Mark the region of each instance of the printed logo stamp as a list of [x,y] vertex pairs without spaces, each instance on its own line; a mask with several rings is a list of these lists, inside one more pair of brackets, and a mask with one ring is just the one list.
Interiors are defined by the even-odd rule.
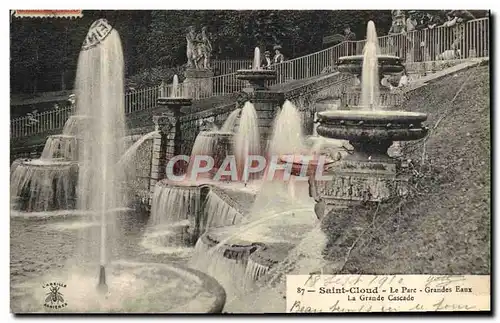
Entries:
[[44,303],[44,307],[54,309],[60,309],[65,307],[68,305],[65,301],[62,294],[61,289],[66,288],[66,284],[64,284],[57,282],[49,282],[51,283],[46,283],[42,285],[43,289],[47,289],[46,296]]
[[45,9],[47,10],[39,9],[29,9],[25,10],[11,10],[11,15],[17,18],[75,18],[79,18],[83,17],[82,10],[63,10]]

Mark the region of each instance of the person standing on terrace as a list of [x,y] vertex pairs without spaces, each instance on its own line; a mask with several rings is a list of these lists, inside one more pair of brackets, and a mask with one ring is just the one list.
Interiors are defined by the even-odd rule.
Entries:
[[418,48],[416,43],[415,42],[417,26],[418,24],[416,12],[415,10],[412,10],[408,11],[409,16],[406,21],[406,41],[408,45],[407,48],[407,52],[411,53],[410,57],[411,57],[412,62],[416,60],[416,53],[418,52]]
[[388,34],[389,36],[388,43],[390,50],[394,55],[399,57],[403,59],[406,52],[404,48],[406,41],[402,41],[404,36],[401,35],[406,31],[406,23],[405,16],[402,10],[392,10],[392,24]]
[[443,26],[451,28],[452,32],[452,41],[451,45],[449,49],[455,51],[455,58],[465,57],[468,53],[464,51],[469,50],[473,48],[464,48],[466,44],[463,44],[463,38],[465,35],[465,23],[476,18],[469,11],[465,10],[452,10],[447,14],[448,20]]
[[426,55],[430,61],[434,60],[436,56],[439,52],[438,48],[439,42],[438,30],[434,28],[442,24],[441,19],[440,21],[439,11],[426,11],[424,21],[427,29],[424,33],[424,40],[425,44],[424,49],[425,50],[424,57],[424,61],[425,59]]
[[[354,32],[352,32],[350,26],[346,25],[344,29],[344,41],[348,42],[352,42],[356,40],[356,36]],[[355,44],[351,43],[348,43],[347,46],[347,56],[351,55],[355,55]]]
[[[276,45],[272,48],[275,50],[275,54],[273,60],[273,65],[278,65],[284,62],[284,56],[280,51],[282,47],[280,45]],[[283,68],[277,68],[278,72],[277,73],[277,79],[279,83],[282,83],[283,79]]]
[[267,51],[267,49],[264,53],[264,57],[261,62],[261,68],[266,69],[270,69],[271,65],[272,65],[272,61],[270,55],[270,51]]
[[274,62],[274,64],[279,64],[284,62],[284,56],[280,51],[282,47],[279,45],[275,45],[273,49],[275,50],[275,55],[273,60]]

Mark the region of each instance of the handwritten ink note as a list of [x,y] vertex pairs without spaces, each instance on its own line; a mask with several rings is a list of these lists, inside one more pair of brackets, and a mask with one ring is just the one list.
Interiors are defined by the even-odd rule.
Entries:
[[326,275],[312,274],[310,275],[287,275],[286,288],[286,313],[343,312],[385,312],[434,311],[490,311],[490,275]]

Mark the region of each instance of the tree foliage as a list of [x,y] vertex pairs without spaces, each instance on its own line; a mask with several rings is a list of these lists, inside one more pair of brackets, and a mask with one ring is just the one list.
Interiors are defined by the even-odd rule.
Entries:
[[[203,26],[207,26],[213,49],[212,57],[218,59],[251,59],[256,45],[262,50],[271,50],[275,44],[281,45],[283,54],[288,59],[312,53],[323,48],[322,40],[324,36],[343,33],[345,26],[349,26],[358,39],[365,39],[366,25],[369,20],[374,20],[379,35],[385,35],[391,26],[391,12],[387,10],[358,10],[354,11],[342,10],[246,10],[239,11],[221,10],[116,10],[104,10],[100,11],[85,11],[82,19],[11,19],[11,90],[17,92],[60,90],[63,79],[67,89],[72,87],[80,46],[91,23],[98,18],[106,18],[120,33],[124,50],[127,75],[144,75],[153,70],[155,75],[165,73],[171,76],[170,70],[180,71],[186,62],[186,33],[189,26],[195,26],[198,33]],[[158,75],[146,82],[156,82]]]

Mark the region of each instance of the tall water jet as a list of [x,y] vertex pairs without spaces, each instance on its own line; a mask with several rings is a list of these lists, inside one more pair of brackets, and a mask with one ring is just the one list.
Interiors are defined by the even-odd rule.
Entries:
[[367,27],[367,37],[363,52],[362,76],[361,85],[361,106],[365,109],[375,110],[379,103],[379,81],[378,60],[377,55],[379,51],[378,46],[378,41],[375,26],[373,21],[369,21]]
[[272,137],[269,145],[268,154],[271,155],[300,154],[304,151],[304,140],[301,117],[299,112],[293,103],[288,100],[286,100],[280,112],[276,118],[274,124]]
[[179,97],[181,96],[179,92],[179,82],[177,74],[176,73],[173,77],[172,86],[172,92],[171,97]]
[[85,143],[79,155],[80,166],[78,196],[78,205],[79,209],[92,211],[99,215],[101,221],[100,244],[100,268],[98,290],[107,291],[105,275],[105,267],[109,259],[107,254],[108,226],[113,225],[108,217],[110,211],[122,205],[123,199],[122,193],[120,188],[124,175],[121,169],[115,166],[122,155],[124,148],[120,139],[125,136],[124,83],[124,64],[122,48],[119,34],[103,18],[92,24],[84,42],[79,56],[76,80],[76,94],[78,98],[77,114],[87,116],[91,119],[82,135]]
[[261,68],[260,65],[261,64],[260,57],[260,51],[259,47],[256,47],[254,50],[254,55],[252,67],[253,70],[259,70]]
[[[367,33],[365,46],[362,55],[346,56],[340,57],[337,62],[337,67],[340,72],[349,73],[356,77],[356,85],[342,95],[341,106],[348,107],[359,110],[382,110],[388,105],[393,105],[394,102],[401,102],[400,94],[394,94],[389,92],[389,88],[385,86],[381,87],[381,81],[385,76],[390,75],[399,74],[405,70],[399,57],[388,55],[381,55],[375,27],[373,21],[369,21],[367,28]],[[358,80],[361,75],[361,82]]]
[[[243,180],[243,175],[246,163],[249,155],[261,155],[260,138],[257,114],[254,106],[251,102],[246,102],[242,110],[239,125],[234,140],[234,150],[238,173],[238,178]],[[257,178],[260,175],[256,173],[252,173],[244,180]]]
[[366,41],[365,46],[367,43],[371,43],[375,44],[376,52],[377,56],[381,54],[379,44],[379,42],[375,26],[374,22],[371,19],[367,24],[367,28]]

